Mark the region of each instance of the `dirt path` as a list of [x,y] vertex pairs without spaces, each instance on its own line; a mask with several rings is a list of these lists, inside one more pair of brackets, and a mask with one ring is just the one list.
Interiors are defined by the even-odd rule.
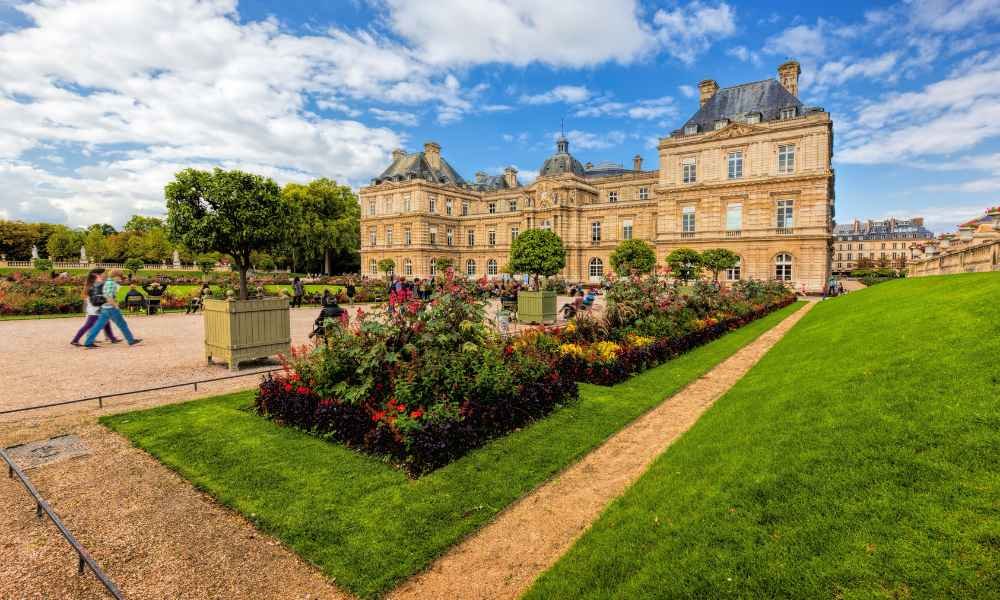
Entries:
[[425,572],[415,577],[391,594],[391,598],[440,598],[487,599],[516,598],[526,590],[538,575],[555,563],[585,531],[609,502],[624,492],[669,445],[691,427],[704,412],[745,374],[815,303],[809,303],[731,357],[617,434],[560,475],[511,506],[492,523],[448,552]]
[[[320,599],[348,598],[310,565],[242,517],[226,509],[147,454],[130,446],[127,441],[92,421],[75,429],[93,454],[28,470],[27,475],[97,562],[128,598],[158,599],[259,598]],[[108,597],[91,573],[78,577],[75,556],[50,522],[36,519],[29,494],[14,480],[3,477],[0,485],[0,598],[54,598],[95,599]]]

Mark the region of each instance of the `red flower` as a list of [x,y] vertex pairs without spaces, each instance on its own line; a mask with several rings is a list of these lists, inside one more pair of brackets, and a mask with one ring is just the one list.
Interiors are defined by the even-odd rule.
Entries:
[[380,421],[385,415],[385,411],[377,411],[372,415],[372,419],[375,423],[376,422]]
[[302,394],[303,395],[308,394],[310,390],[307,387],[303,386],[299,386],[296,390],[298,394]]
[[406,408],[405,404],[399,404],[397,407],[398,412],[402,413],[405,412]]
[[418,409],[411,412],[410,417],[414,419],[419,419],[423,414],[423,412],[419,409]]
[[287,392],[291,392],[292,390],[292,386],[290,383],[286,383],[284,386],[285,391]]

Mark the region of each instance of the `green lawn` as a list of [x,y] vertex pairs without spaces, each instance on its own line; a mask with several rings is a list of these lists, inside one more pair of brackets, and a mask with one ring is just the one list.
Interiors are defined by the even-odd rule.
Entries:
[[379,595],[429,564],[438,555],[489,520],[510,503],[545,481],[627,424],[741,348],[802,305],[797,303],[612,388],[582,385],[579,401],[524,429],[497,440],[451,464],[417,480],[409,480],[401,471],[376,459],[255,416],[250,392],[102,418],[103,423],[124,435],[224,503],[247,516],[263,530],[275,535],[350,591],[363,596]]
[[624,496],[612,504],[573,549],[535,583],[528,598],[1000,598],[1000,273],[897,280],[819,304],[678,442],[668,449]]

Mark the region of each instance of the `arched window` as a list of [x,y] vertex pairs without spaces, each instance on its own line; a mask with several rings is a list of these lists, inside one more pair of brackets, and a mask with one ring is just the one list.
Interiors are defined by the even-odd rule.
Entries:
[[498,271],[498,265],[496,259],[489,259],[487,263],[487,275],[497,275]]
[[470,258],[466,263],[466,272],[468,276],[474,276],[476,273],[476,262]]
[[413,275],[413,265],[411,259],[408,258],[403,260],[403,269],[404,275],[410,276]]
[[603,276],[603,261],[599,258],[595,257],[590,260],[589,265],[589,275],[591,279],[600,278]]
[[377,263],[376,259],[373,258],[369,260],[369,273],[373,275],[377,275],[378,273]]
[[792,268],[793,260],[791,255],[786,253],[780,253],[775,258],[775,279],[782,281],[792,281]]
[[738,262],[734,267],[726,269],[725,274],[726,280],[731,281],[736,281],[741,279],[742,263],[742,258],[739,258]]

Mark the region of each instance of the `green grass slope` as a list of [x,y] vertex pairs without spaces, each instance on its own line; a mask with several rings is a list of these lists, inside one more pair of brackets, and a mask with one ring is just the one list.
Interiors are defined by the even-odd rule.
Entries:
[[582,539],[533,586],[528,598],[999,598],[1000,590],[1000,273],[898,280],[819,304],[680,440],[666,451],[628,493],[611,505]]
[[802,306],[798,302],[614,387],[580,385],[580,400],[527,427],[496,440],[450,464],[416,480],[408,479],[401,471],[371,457],[256,416],[251,410],[253,395],[249,392],[102,418],[102,422],[122,434],[222,502],[249,517],[259,528],[276,536],[342,586],[360,596],[380,595],[426,566],[456,542],[496,516],[501,510],[582,456],[618,430],[731,355]]

